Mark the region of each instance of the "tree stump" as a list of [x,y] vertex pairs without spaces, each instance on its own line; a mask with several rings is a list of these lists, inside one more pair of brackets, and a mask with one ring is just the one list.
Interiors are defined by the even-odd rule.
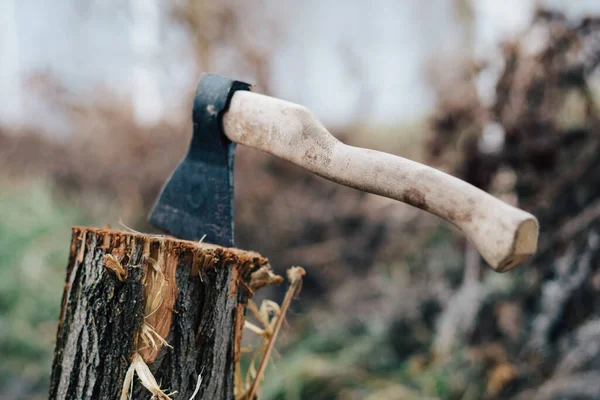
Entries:
[[166,398],[169,393],[176,392],[175,398],[188,400],[196,392],[195,399],[233,399],[235,363],[238,359],[246,304],[254,289],[266,285],[265,276],[274,278],[267,259],[256,253],[164,237],[102,229],[74,227],[50,385],[50,399],[118,399],[131,394],[133,399]]

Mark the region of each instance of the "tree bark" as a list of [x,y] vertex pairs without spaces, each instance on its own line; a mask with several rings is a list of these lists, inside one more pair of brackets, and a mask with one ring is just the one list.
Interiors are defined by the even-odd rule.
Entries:
[[[256,253],[170,238],[102,229],[74,227],[50,386],[50,399],[119,399],[122,394],[126,375],[134,359],[143,359],[164,393],[177,392],[176,399],[190,399],[200,378],[201,383],[194,399],[233,399],[235,361],[239,360],[239,346],[247,299],[252,295],[252,274],[257,271],[270,273],[269,261]],[[147,399],[152,395],[137,377],[133,381],[132,399]]]

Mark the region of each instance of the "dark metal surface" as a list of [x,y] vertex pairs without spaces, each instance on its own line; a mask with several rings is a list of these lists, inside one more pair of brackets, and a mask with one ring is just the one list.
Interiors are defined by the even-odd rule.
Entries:
[[235,145],[223,133],[222,118],[235,91],[240,90],[250,90],[250,84],[232,80],[215,74],[204,74],[198,84],[193,104],[193,135],[188,153],[179,165],[163,189],[149,219],[152,224],[179,238],[190,240],[199,240],[206,235],[203,241],[233,248],[234,243],[233,230],[234,226],[233,215],[234,209],[233,168]]

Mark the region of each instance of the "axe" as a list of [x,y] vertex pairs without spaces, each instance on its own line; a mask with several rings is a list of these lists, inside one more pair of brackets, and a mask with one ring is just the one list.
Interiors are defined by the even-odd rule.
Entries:
[[347,145],[337,141],[307,108],[293,103],[251,92],[251,85],[214,74],[204,74],[198,84],[193,105],[193,134],[188,152],[164,187],[150,215],[150,223],[177,237],[189,240],[198,240],[204,237],[206,242],[233,248],[234,218],[233,165],[236,142],[256,148],[287,160],[329,180],[360,190],[398,200],[434,214],[450,222],[466,235],[489,265],[497,272],[507,271],[529,257],[536,251],[538,238],[538,221],[533,215],[514,207],[459,179],[435,169],[401,157],[377,151]]

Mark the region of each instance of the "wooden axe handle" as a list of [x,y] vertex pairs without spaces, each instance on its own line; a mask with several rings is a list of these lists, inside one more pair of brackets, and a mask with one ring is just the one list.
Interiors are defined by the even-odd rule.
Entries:
[[237,91],[233,96],[229,109],[223,117],[224,132],[232,141],[250,146],[267,152],[296,164],[332,181],[361,190],[398,200],[432,213],[452,223],[466,235],[493,269],[499,272],[507,271],[536,252],[538,235],[538,222],[533,215],[509,205],[485,192],[459,179],[435,169],[407,159],[382,152],[345,145],[332,136],[316,117],[305,107],[278,99],[246,91]]

